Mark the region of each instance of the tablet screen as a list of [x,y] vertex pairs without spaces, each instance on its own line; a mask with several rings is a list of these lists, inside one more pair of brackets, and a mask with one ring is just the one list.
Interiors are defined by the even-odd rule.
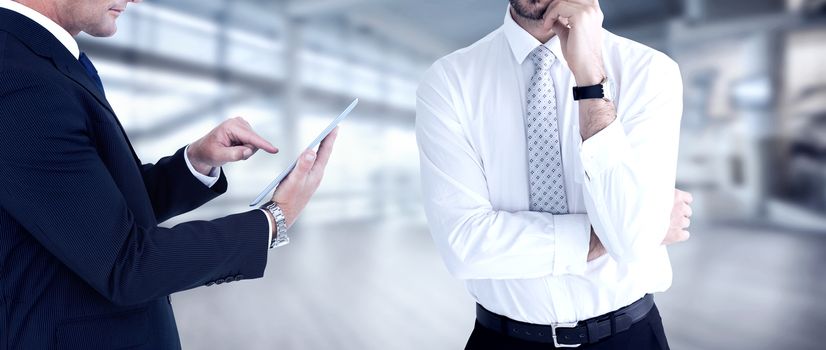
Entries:
[[[355,99],[347,108],[324,129],[305,149],[312,149],[319,145],[324,138],[331,133],[333,129],[341,123],[358,104],[359,100]],[[268,196],[287,175],[294,169],[297,164],[298,159],[294,159],[290,165],[285,169],[265,188],[258,195],[250,204],[250,206],[255,206]]]

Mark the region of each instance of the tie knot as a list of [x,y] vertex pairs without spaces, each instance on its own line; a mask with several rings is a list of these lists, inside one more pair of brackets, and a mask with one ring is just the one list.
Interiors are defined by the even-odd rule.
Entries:
[[97,71],[93,64],[86,54],[82,51],[79,56],[79,61],[83,66],[89,73],[97,73]]
[[531,52],[529,56],[536,66],[537,70],[545,70],[550,68],[556,58],[552,51],[544,45],[540,45],[535,49]]
[[81,52],[78,59],[80,63],[84,69],[87,75],[98,88],[100,92],[104,92],[103,85],[97,70],[89,58],[85,53]]

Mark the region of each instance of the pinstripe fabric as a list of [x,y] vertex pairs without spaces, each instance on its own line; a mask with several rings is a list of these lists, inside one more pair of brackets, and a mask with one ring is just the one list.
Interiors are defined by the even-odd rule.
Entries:
[[[7,305],[9,303],[5,297],[7,289],[5,283],[4,275],[3,271],[5,271],[4,263],[4,259],[0,258],[0,350],[4,350],[8,349],[8,338],[7,334],[10,334],[9,330],[8,309]],[[7,35],[4,32],[0,31],[0,48],[4,48]],[[4,223],[6,220],[3,216],[2,206],[0,206],[0,228],[5,227]],[[3,71],[4,55],[0,54],[0,71]],[[3,239],[4,234],[0,233],[0,242],[6,242]],[[0,254],[3,254],[3,247],[0,245]]]
[[210,221],[189,222],[170,228],[157,227],[159,222],[196,208],[226,191],[227,182],[223,175],[211,190],[191,175],[184,161],[183,150],[154,164],[141,165],[106,99],[74,58],[47,31],[21,15],[0,9],[0,293],[0,349],[175,349],[181,347],[168,294],[220,281],[260,278],[266,265],[268,221],[259,209]]

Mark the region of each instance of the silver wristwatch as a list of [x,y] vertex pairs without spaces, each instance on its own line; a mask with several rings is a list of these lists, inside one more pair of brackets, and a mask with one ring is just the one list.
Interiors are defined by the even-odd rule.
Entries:
[[271,213],[276,222],[276,231],[274,234],[270,243],[270,249],[286,245],[290,243],[290,239],[287,233],[287,227],[286,218],[278,204],[272,201],[263,204],[261,208]]

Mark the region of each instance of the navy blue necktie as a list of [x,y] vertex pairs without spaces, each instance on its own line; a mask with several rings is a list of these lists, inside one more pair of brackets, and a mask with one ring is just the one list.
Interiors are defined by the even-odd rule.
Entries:
[[89,76],[99,89],[100,92],[105,95],[105,93],[102,82],[98,73],[98,72],[91,61],[85,53],[81,52],[79,57],[79,61],[84,68],[88,76]]

